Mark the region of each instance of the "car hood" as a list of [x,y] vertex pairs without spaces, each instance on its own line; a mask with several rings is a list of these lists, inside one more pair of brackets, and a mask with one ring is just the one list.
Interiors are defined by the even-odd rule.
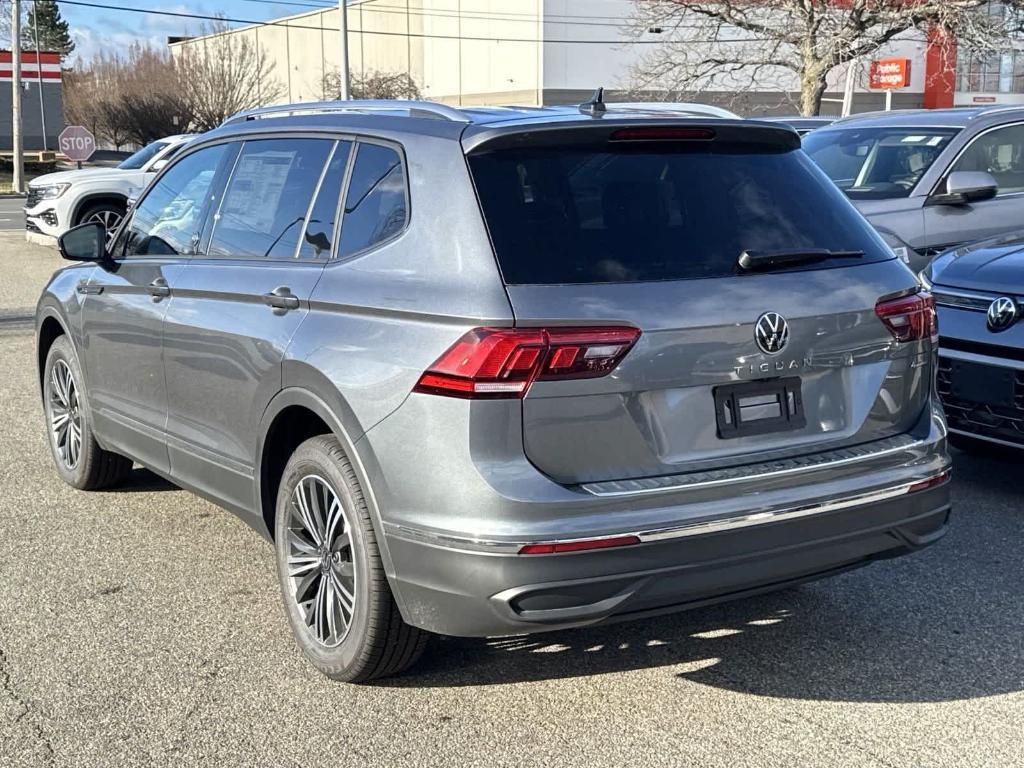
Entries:
[[940,255],[932,265],[932,281],[937,285],[996,293],[1009,293],[1024,294],[1024,231],[1009,234],[961,247]]
[[123,170],[115,168],[87,168],[51,173],[37,177],[30,182],[29,187],[36,187],[52,185],[63,183],[77,183],[87,181],[95,181],[109,178],[123,180],[132,175],[140,173],[139,171],[129,170]]

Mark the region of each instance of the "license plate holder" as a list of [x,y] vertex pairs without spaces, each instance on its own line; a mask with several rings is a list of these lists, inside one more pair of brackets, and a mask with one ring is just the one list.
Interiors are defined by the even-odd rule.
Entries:
[[954,360],[951,366],[951,393],[954,398],[980,404],[1003,408],[1015,408],[1015,369]]
[[730,439],[799,429],[807,426],[802,403],[801,381],[799,377],[783,378],[720,386],[713,389],[715,408],[717,434],[720,439]]

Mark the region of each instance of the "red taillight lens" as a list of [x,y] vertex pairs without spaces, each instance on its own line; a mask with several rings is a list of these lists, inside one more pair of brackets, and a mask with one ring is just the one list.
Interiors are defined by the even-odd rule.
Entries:
[[905,342],[928,339],[938,341],[938,324],[933,295],[925,291],[915,294],[880,302],[875,307],[876,314],[887,327],[898,342]]
[[949,480],[951,476],[951,470],[947,469],[938,475],[911,485],[908,489],[907,493],[914,493],[936,487],[943,484]]
[[523,545],[519,551],[519,555],[536,555],[586,551],[639,544],[640,540],[637,536],[629,535],[599,539],[595,539],[556,543]]
[[610,135],[610,141],[655,141],[690,140],[707,141],[715,138],[715,131],[704,128],[662,127],[653,126],[649,127],[626,128],[617,130]]
[[480,328],[467,332],[422,375],[413,391],[424,393],[466,398],[522,398],[536,379],[551,380],[601,377],[612,371],[641,336],[638,328],[614,328],[592,328],[518,329]]

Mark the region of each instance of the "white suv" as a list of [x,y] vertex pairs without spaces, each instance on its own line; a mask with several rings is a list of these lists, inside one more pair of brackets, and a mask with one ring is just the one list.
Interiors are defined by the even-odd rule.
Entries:
[[89,221],[98,221],[104,224],[108,232],[114,232],[124,215],[129,198],[134,197],[148,182],[195,134],[172,136],[150,143],[113,168],[90,168],[46,174],[33,180],[29,185],[25,208],[27,237],[31,240],[50,242],[71,227]]

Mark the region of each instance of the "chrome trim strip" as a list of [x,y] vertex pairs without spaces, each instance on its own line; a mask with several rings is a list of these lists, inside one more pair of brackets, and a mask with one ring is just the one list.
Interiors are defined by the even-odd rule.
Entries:
[[1020,361],[977,353],[939,347],[939,359],[959,360],[978,363],[998,367],[1008,368],[1016,370],[1024,370],[1024,361]]
[[982,434],[954,428],[949,428],[950,433],[966,437],[999,445],[1018,450],[1024,450],[1024,442],[1018,443],[988,436]]
[[950,467],[946,466],[942,471],[929,476],[886,488],[823,503],[819,502],[775,510],[769,510],[748,514],[639,531],[610,533],[599,536],[525,541],[504,541],[455,536],[392,523],[384,523],[388,533],[401,538],[438,546],[494,554],[517,554],[522,547],[529,545],[575,543],[610,538],[634,536],[644,544],[734,530],[834,512],[853,507],[882,502],[908,494],[914,485],[948,475]]
[[982,312],[987,312],[991,303],[1002,296],[1009,296],[1014,298],[1019,305],[1024,305],[1024,299],[1011,293],[1004,293],[992,294],[961,289],[952,289],[936,284],[931,291],[937,305]]
[[[628,483],[630,480],[614,481],[605,481],[594,483],[582,484],[580,488],[595,496],[607,498],[670,492],[682,490],[703,489],[741,482],[770,480],[776,478],[820,470],[831,469],[896,453],[911,451],[926,445],[927,440],[913,440],[879,450],[835,459],[808,463],[788,468],[763,472],[752,472],[746,475],[740,474],[733,474],[726,477],[704,481],[682,482],[669,485],[631,490],[600,490],[603,487],[619,483]],[[849,452],[854,449],[841,450],[824,454]],[[697,475],[709,473],[693,473]],[[771,462],[776,465],[781,462]]]

